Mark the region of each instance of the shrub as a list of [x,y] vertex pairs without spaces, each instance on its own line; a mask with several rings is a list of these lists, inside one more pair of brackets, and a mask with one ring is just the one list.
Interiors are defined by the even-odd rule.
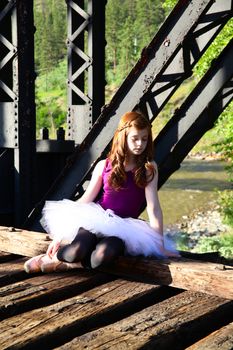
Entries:
[[233,232],[229,232],[231,233],[223,233],[217,236],[207,237],[201,237],[198,243],[195,247],[193,251],[196,252],[200,253],[213,252],[219,252],[221,256],[225,257],[227,259],[232,259],[233,257]]

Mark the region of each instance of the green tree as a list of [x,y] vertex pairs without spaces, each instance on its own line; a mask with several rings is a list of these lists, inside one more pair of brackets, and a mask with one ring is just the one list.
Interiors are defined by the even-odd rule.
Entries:
[[137,52],[140,53],[144,46],[148,45],[158,30],[159,27],[165,18],[165,13],[161,5],[161,0],[136,0],[136,15],[135,24],[137,43]]
[[[120,52],[119,65],[119,77],[118,77],[121,81],[126,77],[127,73],[131,70],[135,63],[137,55],[136,54],[134,45],[136,36],[136,31],[133,24],[134,22],[134,18],[130,14],[131,10],[129,6],[128,11],[128,15],[125,19],[123,28],[122,29],[119,33],[120,43],[119,54]],[[130,5],[130,2],[127,4]]]
[[123,7],[125,1],[121,1],[117,0],[115,1],[109,0],[106,9],[106,36],[107,40],[106,53],[106,65],[107,77],[109,77],[109,80],[112,81],[116,80],[117,70],[119,61],[120,53],[119,55],[120,43],[119,33],[121,25],[124,21],[124,5]]
[[114,83],[118,85],[125,77],[132,68],[140,56],[142,48],[148,45],[152,39],[165,16],[161,4],[161,0],[109,0],[107,5],[106,18],[107,27],[106,25],[107,47],[106,53],[107,59],[107,76],[109,84]]
[[36,0],[34,4],[34,18],[36,30],[35,37],[35,54],[36,70],[49,70],[56,65],[59,60],[63,59],[66,53],[66,48],[65,44],[66,36],[66,30],[67,24],[65,19],[66,17],[66,5],[64,0],[56,0],[56,2],[53,0]]

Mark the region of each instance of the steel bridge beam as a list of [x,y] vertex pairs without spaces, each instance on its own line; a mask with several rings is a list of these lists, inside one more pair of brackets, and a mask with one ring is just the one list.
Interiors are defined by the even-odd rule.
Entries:
[[[89,169],[91,170],[95,163],[105,153],[108,146],[116,129],[121,116],[126,112],[136,108],[145,94],[149,91],[164,70],[164,68],[170,62],[171,58],[176,56],[177,52],[182,46],[187,36],[195,31],[199,22],[200,17],[209,11],[213,1],[205,0],[199,0],[191,3],[188,1],[179,1],[178,6],[182,2],[183,7],[177,6],[164,23],[149,46],[142,52],[142,57],[128,76],[112,99],[109,105],[104,108],[96,123],[90,131],[81,147],[77,148],[77,151],[73,158],[73,164],[65,169],[56,188],[52,189],[49,197],[54,199],[69,198],[75,193],[77,185],[82,181]],[[166,40],[172,33],[173,39],[167,47]]]
[[106,0],[67,0],[68,16],[68,37],[67,41],[68,51],[68,113],[67,117],[68,133],[68,139],[74,140],[76,144],[80,144],[89,132],[100,113],[101,109],[105,102],[105,10]]
[[159,187],[161,187],[173,172],[179,168],[182,161],[193,147],[209,129],[213,127],[218,117],[231,101],[233,97],[233,38],[216,60],[210,69],[187,98],[180,108],[169,121],[157,137],[155,141],[155,159],[159,165]]
[[[14,176],[14,183],[12,184],[14,188],[14,202],[15,224],[19,225],[27,216],[33,204],[35,173],[35,118],[34,73],[34,38],[33,15],[33,1],[22,0],[18,1],[13,0],[9,1],[3,0],[0,5],[0,80],[0,122],[1,126],[0,135],[0,148],[4,154],[5,151],[13,153],[13,158]],[[2,191],[7,191],[7,179],[4,180]]]
[[[169,51],[169,56],[167,62],[165,62],[165,57],[166,53],[164,50],[164,55],[156,55],[155,60],[156,64],[160,63],[162,67],[151,85],[149,90],[144,94],[139,103],[139,108],[153,120],[159,113],[184,80],[192,75],[192,69],[211,43],[232,16],[233,5],[231,0],[218,1],[209,2],[207,10],[202,13],[198,20],[177,47],[176,50]],[[177,10],[180,14],[181,1],[169,17],[171,30],[162,44],[168,47],[175,44],[174,43],[181,32],[181,28],[175,20]],[[186,17],[184,21],[193,21],[192,17],[188,18]],[[163,33],[159,33],[156,37],[161,35]],[[163,32],[162,27],[160,32]]]
[[[153,92],[153,97],[159,95],[154,93],[156,84],[158,84],[158,89],[159,93],[164,92],[164,101],[170,96],[167,87],[168,76],[161,78],[165,72],[167,75],[171,62],[175,59],[177,67],[177,57],[183,57],[183,70],[172,76],[169,88],[176,89],[174,76],[179,76],[177,87],[181,81],[191,74],[191,67],[194,65],[220,30],[231,16],[232,12],[232,2],[227,0],[223,2],[220,0],[215,1],[199,0],[192,2],[181,0],[177,5],[174,10],[164,23],[151,43],[143,52],[141,58],[128,76],[115,95],[109,105],[104,108],[100,116],[87,136],[84,141],[74,154],[45,198],[56,200],[64,198],[76,198],[82,191],[94,166],[99,159],[105,156],[112,138],[114,132],[123,113],[136,108],[145,106],[145,102],[149,101]],[[33,221],[39,212],[45,201],[44,197],[34,211],[30,219]],[[190,44],[188,39],[191,37],[196,37],[196,44],[190,51]],[[155,111],[150,114],[148,110],[151,121],[156,117]],[[157,106],[161,106],[166,102],[157,102]],[[213,23],[206,26],[206,21],[211,22],[212,17]],[[198,43],[198,38],[201,34],[202,40]],[[209,30],[209,35],[203,35]],[[217,7],[218,9],[217,14],[215,14]]]

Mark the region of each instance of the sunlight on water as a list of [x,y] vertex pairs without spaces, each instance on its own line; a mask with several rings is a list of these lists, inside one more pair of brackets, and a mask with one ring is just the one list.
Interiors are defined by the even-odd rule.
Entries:
[[170,177],[163,187],[160,189],[159,194],[160,201],[164,216],[164,226],[169,225],[181,220],[183,215],[189,215],[194,209],[205,209],[213,200],[217,198],[217,191],[228,189],[230,189],[230,184],[227,180],[228,178],[225,168],[224,170],[225,163],[220,161],[187,160],[185,160],[182,164],[180,169]]
[[[225,163],[221,161],[188,160],[187,160],[185,160],[178,171],[173,174],[159,191],[159,197],[161,206],[163,211],[164,221],[164,227],[174,224],[177,222],[182,221],[182,216],[189,215],[195,210],[199,209],[201,210],[207,208],[217,197],[217,191],[219,191],[232,188],[231,187],[225,168],[224,169]],[[141,217],[148,220],[146,213],[144,212]]]

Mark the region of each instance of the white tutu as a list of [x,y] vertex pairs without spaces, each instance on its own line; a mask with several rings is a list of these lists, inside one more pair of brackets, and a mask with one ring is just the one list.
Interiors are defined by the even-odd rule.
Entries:
[[[163,239],[160,234],[155,232],[148,223],[140,219],[128,218],[122,218],[116,215],[110,210],[105,210],[99,205],[95,203],[90,203],[86,204],[65,199],[58,201],[46,201],[42,214],[41,224],[47,232],[51,239],[65,240],[71,242],[76,236],[80,227],[90,231],[100,238],[102,237],[113,236],[118,237],[124,241],[126,250],[125,253],[133,256],[142,255],[146,257],[151,256],[164,257],[162,251],[163,243]],[[175,250],[171,241],[164,237],[164,244],[167,249],[174,252]]]

